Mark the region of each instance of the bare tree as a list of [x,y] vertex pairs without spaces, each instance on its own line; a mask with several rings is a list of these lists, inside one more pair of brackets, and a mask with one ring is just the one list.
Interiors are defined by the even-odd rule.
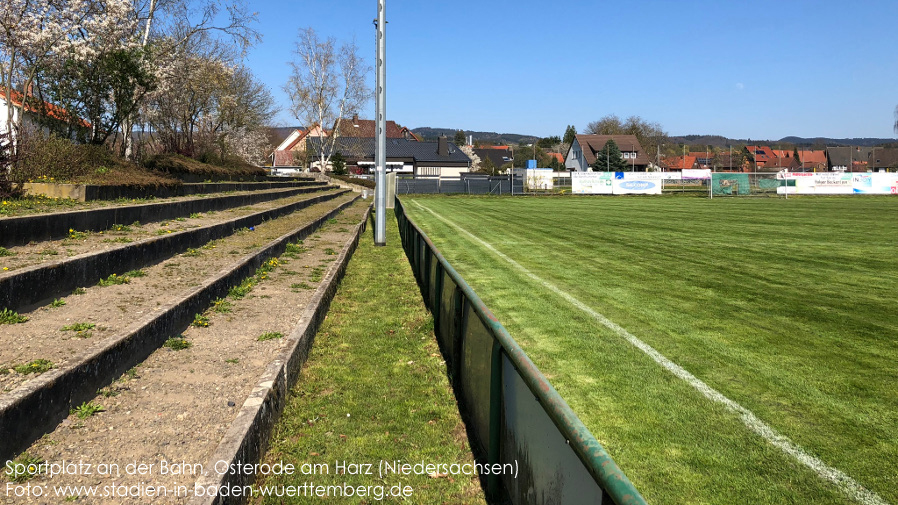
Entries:
[[649,122],[638,116],[630,116],[623,122],[617,115],[607,115],[599,120],[591,122],[586,126],[586,133],[590,134],[611,135],[635,135],[643,149],[650,156],[658,151],[659,146],[667,141],[667,134],[659,123]]
[[284,89],[290,97],[292,114],[311,128],[316,125],[323,129],[333,123],[334,127],[326,142],[315,143],[317,150],[315,154],[323,172],[333,154],[336,141],[339,136],[340,118],[357,113],[372,98],[372,91],[364,80],[371,69],[359,54],[357,45],[353,41],[343,45],[337,50],[335,38],[320,40],[313,28],[300,29],[294,53],[296,57],[291,64],[293,72]]
[[894,113],[896,118],[895,124],[894,122],[893,128],[896,133],[898,133],[898,107],[897,105]]
[[261,151],[253,153],[250,147],[268,143],[262,141],[264,137],[263,128],[278,110],[273,97],[268,89],[263,83],[259,82],[248,68],[241,65],[233,69],[223,89],[218,92],[217,104],[213,114],[209,115],[201,125],[201,131],[216,142],[220,160],[226,160],[230,155],[235,154],[244,159],[258,164],[260,159],[264,161],[264,155],[260,157]]
[[590,122],[586,127],[585,132],[586,134],[607,135],[616,135],[624,133],[624,129],[623,124],[619,117],[613,114],[605,116],[598,120]]
[[[142,27],[135,33],[145,54],[154,54],[153,67],[157,69],[156,77],[161,87],[166,87],[166,79],[177,80],[178,76],[173,75],[169,70],[177,65],[176,59],[189,59],[194,55],[196,46],[214,46],[219,42],[225,41],[234,46],[241,56],[253,45],[261,40],[261,36],[252,26],[257,20],[257,14],[248,12],[244,0],[134,0],[135,11]],[[123,121],[121,130],[123,135],[122,154],[129,159],[134,156],[132,131],[140,119],[134,115],[130,115]],[[136,88],[134,101],[144,101],[149,99],[145,93],[139,95]],[[147,51],[148,46],[153,46],[153,51]]]

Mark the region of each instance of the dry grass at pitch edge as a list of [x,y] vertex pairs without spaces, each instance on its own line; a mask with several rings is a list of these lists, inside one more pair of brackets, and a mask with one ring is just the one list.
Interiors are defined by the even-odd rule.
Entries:
[[898,325],[894,310],[898,288],[898,258],[893,254],[897,203],[891,198],[720,199],[654,198],[404,198],[406,210],[505,325],[650,503],[849,503],[845,493],[746,427],[739,415],[711,401],[602,324],[479,243],[414,204],[415,200],[484,240],[535,275],[599,312],[761,419],[826,464],[839,469],[892,504],[898,502],[898,391],[893,387]]
[[[403,484],[413,487],[411,502],[423,504],[460,503],[485,503],[477,477],[444,474],[377,478],[377,465],[380,460],[445,464],[474,462],[433,333],[432,318],[424,307],[398,239],[394,222],[388,218],[388,246],[374,248],[370,234],[363,236],[325,321],[318,333],[312,352],[272,437],[273,442],[265,461],[270,463],[327,464],[331,475],[270,476],[261,486],[341,485],[364,486]],[[374,475],[335,475],[337,461],[372,465]],[[291,498],[257,498],[256,503],[308,503],[308,497]]]

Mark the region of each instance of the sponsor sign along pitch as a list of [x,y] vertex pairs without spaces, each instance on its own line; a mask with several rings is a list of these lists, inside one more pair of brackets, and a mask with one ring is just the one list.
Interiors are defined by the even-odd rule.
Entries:
[[[779,179],[795,180],[795,188],[789,188],[789,194],[898,194],[898,174],[892,173],[812,173],[798,172],[777,175]],[[780,187],[778,191],[781,195],[786,188]]]

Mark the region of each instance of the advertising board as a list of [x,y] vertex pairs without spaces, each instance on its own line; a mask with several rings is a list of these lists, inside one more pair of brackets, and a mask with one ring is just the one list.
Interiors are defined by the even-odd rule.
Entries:
[[[849,194],[898,194],[898,174],[892,173],[857,173],[835,172],[824,172],[822,173],[785,173],[784,178],[795,181],[795,189],[790,188],[789,194],[818,194],[822,195]],[[778,188],[778,193],[782,194],[785,188]],[[784,175],[778,175],[781,180]]]
[[614,177],[612,187],[613,194],[661,194],[662,184],[660,180],[655,181],[649,180],[627,180],[622,177],[620,178]]
[[572,194],[612,194],[612,188],[613,172],[581,172],[576,171],[571,172]]
[[553,171],[550,169],[534,169],[528,168],[526,171],[525,181],[524,182],[527,189],[531,191],[538,190],[551,190],[553,187]]
[[711,169],[683,169],[681,173],[682,179],[697,179],[706,180],[711,179]]
[[898,174],[892,173],[866,173],[862,174],[853,174],[852,185],[855,193],[864,194],[898,194]]

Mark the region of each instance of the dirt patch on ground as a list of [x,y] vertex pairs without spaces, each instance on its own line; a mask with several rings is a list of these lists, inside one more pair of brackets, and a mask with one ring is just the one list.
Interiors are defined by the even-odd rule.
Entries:
[[[265,367],[282,348],[284,336],[291,332],[324,273],[351,237],[368,204],[359,201],[326,224],[324,228],[274,262],[273,268],[241,299],[229,297],[218,312],[210,309],[205,315],[208,326],[189,328],[182,337],[191,347],[179,351],[162,348],[91,401],[105,410],[81,420],[75,414],[27,450],[28,454],[50,462],[73,461],[118,465],[116,474],[38,476],[28,482],[37,486],[97,486],[102,495],[103,486],[165,486],[168,495],[162,498],[104,498],[80,496],[76,503],[184,503],[191,497],[198,464],[204,466],[250,391],[255,387]],[[115,305],[130,297],[143,299],[142,310],[151,310],[158,291],[169,291],[169,284],[183,286],[209,275],[218,259],[244,255],[230,252],[257,247],[264,241],[260,228],[215,243],[199,257],[179,256],[148,269],[148,275],[114,292],[106,288],[88,307],[112,306],[108,313],[126,321],[130,316],[117,314]],[[145,475],[127,475],[126,466],[135,462],[153,466]],[[15,498],[11,503],[58,503],[67,497],[52,499]],[[182,465],[176,474],[161,474],[162,466]],[[94,312],[71,317],[97,317]]]

